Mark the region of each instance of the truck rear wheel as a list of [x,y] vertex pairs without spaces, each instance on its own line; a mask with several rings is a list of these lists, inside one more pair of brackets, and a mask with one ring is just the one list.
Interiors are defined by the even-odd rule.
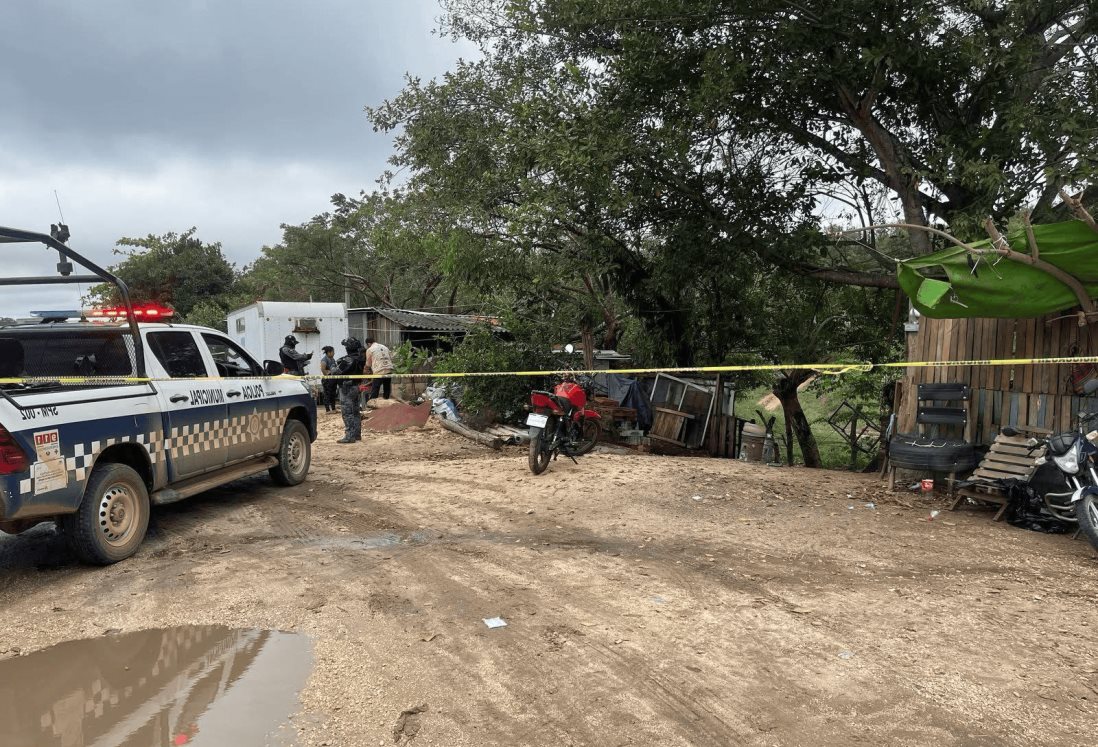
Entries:
[[134,554],[146,535],[150,516],[150,503],[147,487],[139,474],[126,464],[105,463],[96,466],[90,475],[80,507],[75,513],[62,517],[59,523],[73,552],[83,562],[101,565],[109,565],[129,557]]
[[295,419],[289,419],[285,425],[278,454],[279,464],[268,471],[271,477],[278,485],[289,486],[298,485],[304,481],[308,473],[311,461],[311,442],[309,433],[304,424]]

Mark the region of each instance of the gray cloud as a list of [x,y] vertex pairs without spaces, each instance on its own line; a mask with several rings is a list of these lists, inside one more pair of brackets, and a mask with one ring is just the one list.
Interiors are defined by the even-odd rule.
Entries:
[[51,0],[0,4],[0,27],[6,30],[0,77],[0,89],[4,94],[4,138],[33,139],[56,154],[85,161],[153,156],[164,141],[204,157],[306,153],[335,159],[347,157],[371,140],[361,108],[396,92],[406,69],[435,75],[453,59],[455,48],[431,35],[432,18],[438,9],[432,0],[385,2],[362,0],[268,0],[246,2],[200,1],[162,3],[133,0]]
[[[255,257],[261,245],[278,241],[280,222],[299,222],[326,209],[330,194],[372,188],[390,150],[390,138],[372,132],[362,109],[400,91],[405,73],[432,78],[469,50],[432,36],[437,0],[201,1],[154,3],[137,0],[39,0],[33,3],[0,3],[0,27],[6,30],[0,54],[0,163],[0,224],[43,230],[58,219],[52,191],[58,189],[75,245],[98,261],[111,262],[110,248],[118,237],[197,227],[205,241],[222,241],[230,258],[242,265]],[[27,292],[0,291],[0,314],[26,311]],[[74,292],[39,290],[29,296],[34,301],[63,303]],[[7,272],[24,256],[0,245]],[[36,262],[32,272],[50,271],[52,264]]]

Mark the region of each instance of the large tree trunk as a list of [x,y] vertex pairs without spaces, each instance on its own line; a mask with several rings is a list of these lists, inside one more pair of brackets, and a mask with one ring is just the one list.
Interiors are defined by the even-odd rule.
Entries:
[[[852,123],[866,139],[877,156],[886,177],[885,185],[894,191],[900,200],[905,222],[921,226],[929,225],[920,197],[918,177],[911,172],[915,171],[909,154],[902,143],[873,116],[873,104],[876,97],[875,90],[867,93],[860,99],[841,85],[838,90],[840,107],[850,118]],[[912,246],[918,254],[929,254],[933,249],[929,234],[922,231],[908,229],[909,239]]]
[[581,343],[583,348],[584,362],[585,369],[589,371],[594,370],[595,363],[594,336],[593,329],[589,323],[584,323],[581,332]]
[[812,371],[804,369],[795,369],[778,379],[771,390],[781,403],[786,423],[791,425],[794,434],[800,447],[806,467],[820,468],[822,465],[818,447],[810,425],[799,401],[798,387],[812,376]]

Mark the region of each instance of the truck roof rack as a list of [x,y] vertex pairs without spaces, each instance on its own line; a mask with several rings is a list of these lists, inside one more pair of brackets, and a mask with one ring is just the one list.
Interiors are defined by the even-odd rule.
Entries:
[[[139,328],[128,288],[121,279],[71,248],[65,244],[70,235],[67,225],[55,223],[48,234],[0,226],[0,244],[28,244],[39,243],[58,252],[57,276],[0,277],[0,286],[14,286],[70,284],[107,283],[116,287],[126,312],[126,320],[133,336],[136,376],[145,376],[144,358]],[[92,274],[73,274],[73,261]]]

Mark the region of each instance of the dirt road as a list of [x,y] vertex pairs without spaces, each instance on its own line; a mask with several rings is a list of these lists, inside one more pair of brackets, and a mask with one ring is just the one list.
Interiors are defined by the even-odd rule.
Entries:
[[[1077,745],[1094,742],[1098,713],[1098,561],[1085,542],[1013,529],[978,512],[947,513],[928,523],[927,505],[884,493],[874,479],[840,473],[753,467],[730,461],[596,454],[533,477],[521,449],[496,454],[429,425],[426,429],[337,446],[336,418],[328,418],[316,447],[311,480],[295,489],[277,489],[258,477],[155,512],[153,535],[136,558],[106,569],[83,568],[69,558],[48,525],[21,537],[0,539],[0,659],[111,629],[129,630],[192,623],[300,631],[314,640],[315,666],[293,720],[300,744],[569,745],[764,745],[801,744]],[[508,627],[489,630],[481,619],[502,615]]]

